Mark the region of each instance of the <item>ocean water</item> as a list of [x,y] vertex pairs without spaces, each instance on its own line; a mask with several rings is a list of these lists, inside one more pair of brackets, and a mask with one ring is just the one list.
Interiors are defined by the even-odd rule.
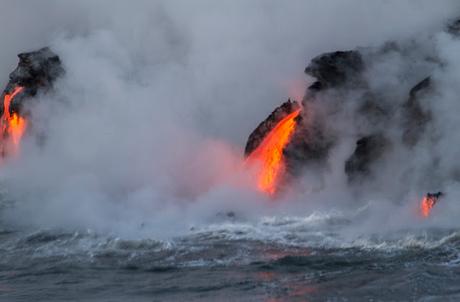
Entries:
[[231,216],[197,228],[191,228],[186,234],[165,240],[149,238],[129,240],[85,230],[33,229],[2,222],[0,234],[0,301],[7,301],[456,301],[460,300],[460,231],[453,229],[431,227],[401,230],[389,233],[372,233],[356,236],[346,236],[343,230],[353,225],[353,220],[339,213],[313,214],[304,217],[276,216],[247,221]]

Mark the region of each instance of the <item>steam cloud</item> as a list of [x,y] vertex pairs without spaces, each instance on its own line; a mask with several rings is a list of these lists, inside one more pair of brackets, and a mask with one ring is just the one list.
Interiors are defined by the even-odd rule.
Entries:
[[[297,190],[303,193],[291,194],[279,209],[259,205],[265,202],[247,183],[251,175],[240,170],[244,143],[249,133],[278,105],[289,97],[301,99],[309,81],[302,72],[310,59],[323,52],[364,47],[378,47],[388,41],[406,41],[408,53],[394,52],[377,58],[367,72],[368,81],[385,102],[403,102],[411,87],[428,75],[433,75],[437,90],[422,103],[434,114],[428,139],[411,151],[396,148],[373,187],[364,190],[376,193],[366,199],[391,201],[379,205],[375,212],[385,212],[381,219],[404,221],[403,209],[427,190],[446,190],[448,198],[439,206],[443,218],[433,223],[450,224],[460,209],[455,203],[460,191],[455,175],[460,168],[457,159],[460,94],[460,41],[441,31],[446,22],[460,15],[460,3],[454,0],[436,1],[391,0],[387,1],[279,1],[139,1],[132,2],[83,0],[78,2],[51,0],[35,1],[3,0],[0,15],[0,39],[3,43],[0,58],[0,83],[6,83],[8,74],[16,64],[16,54],[49,45],[62,59],[67,74],[55,85],[54,93],[38,96],[30,105],[35,131],[46,133],[45,144],[39,144],[31,134],[23,143],[21,158],[10,162],[0,170],[2,184],[17,204],[8,217],[17,222],[42,226],[79,227],[134,236],[142,232],[158,235],[181,232],[192,224],[225,210],[243,208],[248,213],[295,213],[299,207],[309,211],[332,205],[339,207],[355,202],[345,180],[343,162],[352,150],[356,135],[374,125],[352,123],[347,105],[333,116],[342,130],[340,143],[331,153],[328,170],[319,182],[316,174],[307,172]],[[433,56],[443,64],[429,63],[426,56]],[[341,94],[344,104],[354,96]]]

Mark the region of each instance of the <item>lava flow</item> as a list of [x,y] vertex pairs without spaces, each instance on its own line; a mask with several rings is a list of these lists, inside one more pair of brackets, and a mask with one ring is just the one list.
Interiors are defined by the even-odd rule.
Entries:
[[15,113],[10,114],[10,106],[12,101],[18,94],[22,92],[24,88],[17,85],[11,93],[5,93],[3,105],[3,114],[1,118],[2,141],[2,155],[4,155],[11,151],[15,154],[17,153],[19,147],[20,141],[25,131],[26,127],[26,120],[22,117]]
[[435,194],[429,193],[428,193],[423,199],[421,203],[421,213],[424,218],[430,217],[431,211],[438,201],[442,194],[441,192],[438,193],[433,193]]
[[260,165],[260,169],[258,172],[258,187],[261,191],[271,195],[275,194],[277,190],[277,185],[281,177],[285,171],[285,165],[283,151],[287,144],[288,144],[296,126],[296,120],[301,110],[298,109],[285,117],[271,130],[258,147],[248,156],[248,162],[252,163],[256,163]]

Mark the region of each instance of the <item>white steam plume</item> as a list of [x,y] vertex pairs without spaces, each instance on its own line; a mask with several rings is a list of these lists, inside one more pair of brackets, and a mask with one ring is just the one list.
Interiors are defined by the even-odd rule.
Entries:
[[[0,82],[6,83],[8,74],[15,66],[17,53],[48,45],[61,56],[67,74],[55,84],[55,93],[38,97],[32,107],[35,125],[47,133],[46,145],[38,147],[31,137],[24,142],[21,158],[2,168],[3,183],[18,202],[20,210],[13,219],[54,226],[89,227],[111,232],[136,233],[141,222],[150,225],[149,232],[164,234],[164,229],[181,230],[192,222],[222,209],[252,205],[259,196],[237,180],[248,176],[238,170],[243,146],[248,134],[276,106],[289,97],[301,98],[306,86],[303,70],[310,59],[321,52],[380,45],[386,41],[415,38],[440,29],[446,21],[460,14],[459,1],[363,1],[251,1],[104,1],[84,0],[76,2],[52,0],[35,1],[1,0],[0,39],[3,43],[0,58]],[[457,124],[454,114],[456,91],[441,89],[442,85],[459,79],[459,60],[454,56],[459,42],[441,35],[435,43],[437,53],[451,65],[450,70],[438,76],[442,98],[449,101],[435,108],[445,119],[436,119],[442,138],[439,147],[447,153],[440,165],[448,166],[455,157],[455,151],[448,143]],[[328,177],[328,189],[319,195],[303,197],[319,204],[321,199],[337,199],[343,196],[343,175],[337,172],[335,177]],[[378,87],[406,66],[395,57],[383,63],[387,77],[378,78],[382,71],[370,76]],[[340,150],[336,150],[338,158],[331,159],[339,171]],[[408,85],[395,93],[403,94]]]

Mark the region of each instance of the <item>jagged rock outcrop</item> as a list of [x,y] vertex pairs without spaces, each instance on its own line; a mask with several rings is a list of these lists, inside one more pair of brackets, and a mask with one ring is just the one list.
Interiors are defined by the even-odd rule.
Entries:
[[284,152],[287,170],[292,175],[299,174],[303,167],[307,165],[323,165],[328,156],[329,152],[335,143],[336,139],[331,133],[327,133],[326,121],[322,117],[315,114],[311,114],[313,110],[309,103],[315,98],[314,94],[328,89],[336,88],[360,82],[362,73],[365,68],[361,53],[355,49],[351,51],[339,51],[327,53],[315,57],[305,69],[305,73],[317,79],[308,89],[313,94],[308,96],[303,102],[305,109],[303,113],[299,117],[298,126]]
[[[327,157],[331,148],[334,144],[336,138],[325,132],[325,122],[320,118],[309,114],[308,104],[303,103],[307,108],[297,117],[296,122],[297,126],[289,142],[286,146],[283,152],[285,160],[287,174],[293,176],[298,175],[304,166],[310,164],[323,164]],[[314,58],[311,63],[305,70],[306,73],[316,78],[318,80],[308,89],[315,92],[337,87],[358,81],[364,68],[364,64],[361,55],[358,51],[337,51],[339,52],[328,53]],[[289,101],[274,110],[272,114],[257,127],[251,134],[248,139],[245,149],[245,155],[248,156],[258,147],[265,137],[284,117],[298,109],[299,105],[294,102]]]
[[250,135],[247,142],[245,149],[245,155],[247,156],[251,154],[258,147],[265,137],[283,118],[292,113],[300,107],[298,103],[289,99],[289,100],[284,103],[278,107],[262,122],[258,126]]
[[382,133],[366,136],[358,140],[356,144],[356,148],[350,158],[346,161],[345,166],[345,171],[348,177],[348,180],[353,182],[359,180],[363,177],[367,177],[371,175],[372,165],[380,159],[388,148],[390,143]]
[[[3,93],[11,93],[15,87],[20,86],[24,88],[23,92],[14,99],[11,104],[10,109],[11,112],[20,112],[24,100],[29,96],[34,96],[40,90],[46,90],[51,88],[53,83],[64,71],[59,56],[57,55],[47,47],[35,51],[18,54],[19,60],[18,65],[14,71],[9,74],[9,81]],[[0,114],[3,114],[3,107],[1,107]]]
[[[334,147],[342,143],[341,138],[357,137],[356,146],[344,163],[344,169],[350,184],[361,185],[363,180],[371,180],[379,172],[373,168],[388,153],[400,150],[409,155],[422,140],[435,138],[429,136],[430,122],[436,118],[432,112],[437,92],[436,78],[430,76],[437,70],[441,72],[446,64],[430,40],[416,40],[387,42],[378,48],[360,48],[356,50],[329,52],[315,57],[305,69],[305,73],[314,78],[314,82],[307,89],[302,102],[303,112],[297,117],[297,126],[289,142],[283,150],[288,174],[295,176],[312,163],[322,168],[327,168],[328,157]],[[246,149],[246,154],[250,153],[272,128],[270,122],[278,121],[271,116],[250,136]],[[457,40],[460,36],[460,18],[445,26],[444,31]],[[411,172],[409,167],[405,170],[398,171],[400,175]],[[315,173],[323,171],[328,169],[317,169]]]
[[[356,148],[345,164],[345,171],[348,177],[349,182],[361,181],[365,177],[371,176],[373,164],[379,160],[390,148],[392,142],[382,133],[365,136],[359,139],[356,144]],[[432,84],[431,78],[427,77],[420,82],[411,89],[407,100],[400,109],[402,113],[402,141],[406,146],[411,147],[417,144],[431,118],[430,112],[424,111],[420,103],[420,98],[430,91]],[[381,109],[376,102],[366,103],[365,101],[364,105],[358,113],[363,114],[371,118],[375,123],[383,117],[387,117],[388,113]]]
[[361,55],[358,51],[352,50],[354,51],[339,51],[323,54],[314,58],[304,72],[318,80],[308,88],[313,91],[319,91],[324,89],[336,87],[351,82],[356,79],[358,79],[361,73],[364,69],[364,63]]
[[18,152],[21,140],[26,133],[33,133],[39,144],[44,143],[45,134],[38,131],[34,133],[32,119],[29,119],[31,113],[25,110],[25,103],[31,100],[39,91],[46,92],[51,89],[55,80],[64,72],[59,57],[48,48],[43,48],[37,51],[18,54],[19,62],[17,67],[9,76],[9,81],[1,96],[3,103],[0,107],[0,157],[5,158]]

